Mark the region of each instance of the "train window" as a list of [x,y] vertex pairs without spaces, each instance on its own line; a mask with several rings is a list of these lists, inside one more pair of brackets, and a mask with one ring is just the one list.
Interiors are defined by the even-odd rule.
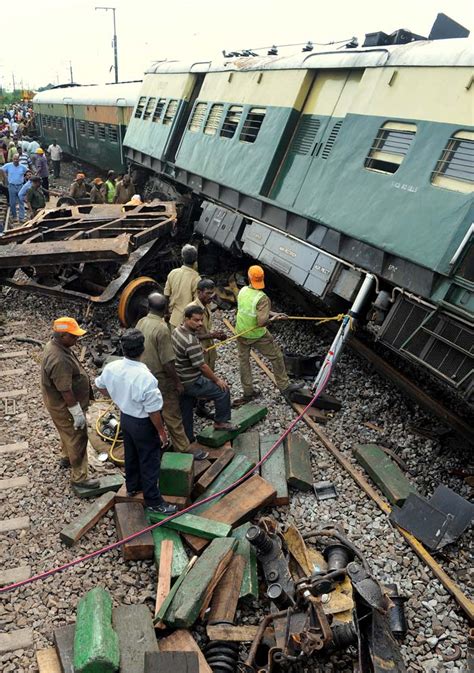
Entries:
[[233,138],[240,121],[242,115],[243,107],[241,106],[232,105],[228,109],[220,132],[220,136],[228,139]]
[[135,112],[134,117],[137,118],[141,118],[145,105],[146,100],[146,96],[141,96],[138,101]]
[[85,136],[86,134],[86,125],[85,121],[81,120],[80,119],[77,123],[77,129],[80,135]]
[[116,127],[112,125],[108,125],[108,137],[109,141],[113,143],[117,143],[118,141],[118,132],[117,127]]
[[166,103],[166,98],[159,98],[153,115],[152,121],[155,122],[159,122],[160,119],[163,112],[164,107]]
[[163,118],[163,124],[166,125],[170,125],[175,116],[177,109],[178,105],[178,101],[176,100],[170,100],[166,109],[166,111]]
[[57,120],[57,126],[58,130],[63,130],[63,119],[60,117],[58,117]]
[[105,141],[106,137],[106,132],[105,125],[99,123],[98,126],[98,139],[102,141]]
[[95,138],[95,124],[92,122],[88,122],[87,127],[88,137],[91,138]]
[[408,151],[415,136],[416,130],[416,125],[407,123],[397,122],[390,122],[385,124],[380,128],[364,164],[367,169],[384,173],[393,174],[397,171]]
[[208,135],[216,135],[218,129],[222,118],[224,108],[223,104],[213,104],[208,115],[204,129],[204,133]]
[[155,107],[156,102],[156,98],[149,98],[144,111],[143,118],[145,120],[150,118],[152,114]]
[[466,193],[470,193],[474,191],[474,133],[467,131],[461,131],[450,137],[447,144],[440,157],[432,174],[431,179],[432,184],[449,189]]
[[266,114],[266,108],[250,108],[243,124],[239,139],[241,142],[254,143],[257,137]]
[[195,105],[190,121],[188,125],[188,130],[195,133],[200,132],[207,108],[207,102],[200,102]]

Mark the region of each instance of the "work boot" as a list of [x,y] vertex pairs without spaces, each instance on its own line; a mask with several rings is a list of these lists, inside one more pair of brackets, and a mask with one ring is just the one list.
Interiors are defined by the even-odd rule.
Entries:
[[78,482],[72,482],[74,486],[79,488],[90,489],[97,488],[101,485],[100,484],[99,480],[93,479],[88,479]]
[[58,462],[60,468],[65,469],[70,467],[71,465],[69,458],[65,457],[62,457]]
[[287,401],[290,401],[290,397],[291,393],[296,391],[300,389],[304,386],[304,383],[293,383],[288,386],[283,390],[280,392]]
[[178,511],[178,509],[176,505],[169,504],[164,501],[158,505],[146,507],[146,510],[151,513],[155,513],[166,514],[171,515]]

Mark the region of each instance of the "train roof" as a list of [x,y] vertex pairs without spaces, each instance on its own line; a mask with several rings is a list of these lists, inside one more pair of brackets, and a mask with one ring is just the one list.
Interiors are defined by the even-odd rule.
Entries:
[[88,85],[83,85],[64,87],[59,87],[38,93],[33,97],[33,103],[48,104],[102,105],[106,106],[133,107],[137,100],[142,82],[139,81],[114,84]]
[[266,70],[321,68],[325,69],[394,66],[457,66],[474,67],[474,40],[469,38],[458,38],[456,39],[414,41],[404,45],[350,49],[323,49],[310,52],[300,52],[295,55],[243,57],[231,58],[214,61],[188,63],[177,61],[154,61],[145,73],[160,73],[207,72]]

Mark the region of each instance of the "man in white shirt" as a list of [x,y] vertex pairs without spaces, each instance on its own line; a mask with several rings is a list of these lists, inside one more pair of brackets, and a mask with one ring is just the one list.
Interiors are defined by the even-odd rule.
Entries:
[[160,412],[164,403],[157,381],[148,368],[140,359],[144,351],[144,336],[138,329],[129,329],[123,335],[121,341],[123,352],[125,357],[110,363],[105,366],[100,376],[94,382],[101,393],[110,396],[121,412],[121,429],[124,443],[126,488],[129,495],[134,495],[143,490],[145,505],[149,511],[171,514],[177,511],[177,507],[166,503],[161,496],[158,485],[160,467],[161,447],[169,443]]
[[60,177],[60,166],[62,155],[62,148],[57,144],[57,140],[53,138],[52,144],[46,149],[49,154],[51,159],[54,177],[56,179]]

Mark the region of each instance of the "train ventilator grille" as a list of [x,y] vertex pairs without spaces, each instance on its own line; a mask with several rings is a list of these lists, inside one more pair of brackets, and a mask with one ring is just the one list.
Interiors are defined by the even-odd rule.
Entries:
[[311,151],[320,127],[320,120],[316,118],[305,116],[300,121],[289,149],[290,153],[302,155],[308,155]]
[[339,133],[341,127],[343,122],[339,121],[340,122],[335,123],[325,144],[324,148],[322,152],[322,158],[326,160],[329,156],[335,143]]
[[455,388],[465,391],[467,398],[474,392],[474,331],[471,326],[452,316],[419,304],[400,295],[384,322],[379,337],[382,342],[395,350],[400,351],[409,358],[429,368],[432,372]]

